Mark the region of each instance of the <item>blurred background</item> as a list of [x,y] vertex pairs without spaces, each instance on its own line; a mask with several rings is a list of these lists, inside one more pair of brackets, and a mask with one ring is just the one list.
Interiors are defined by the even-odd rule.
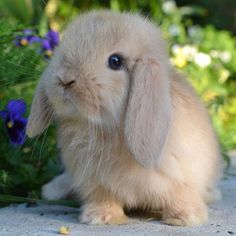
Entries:
[[152,0],[148,1],[142,0],[89,0],[85,1],[77,0],[0,0],[0,204],[4,202],[14,202],[14,196],[40,198],[40,186],[48,181],[61,171],[55,139],[55,126],[50,127],[43,135],[35,139],[29,140],[24,136],[24,130],[35,87],[42,72],[48,63],[63,34],[63,28],[79,14],[88,10],[109,8],[115,11],[124,11],[137,12],[152,19],[162,29],[164,38],[168,39],[169,47],[170,61],[176,69],[186,74],[188,79],[195,89],[208,109],[214,126],[219,138],[226,166],[230,164],[227,152],[236,149],[236,47],[236,0]]

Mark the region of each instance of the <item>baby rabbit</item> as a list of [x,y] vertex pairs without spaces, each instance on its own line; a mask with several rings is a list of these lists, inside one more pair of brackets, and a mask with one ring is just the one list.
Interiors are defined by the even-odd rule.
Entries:
[[207,203],[215,199],[219,194],[216,185],[221,168],[219,147],[206,110],[189,85],[169,64],[165,41],[162,39],[160,30],[153,24],[140,16],[126,13],[114,13],[107,10],[82,14],[67,29],[61,42],[40,81],[32,105],[27,130],[28,137],[33,137],[43,132],[54,119],[58,124],[58,144],[66,172],[42,188],[44,197],[50,199],[64,198],[70,191],[78,192],[84,203],[82,209],[81,222],[91,224],[114,224],[125,223],[127,219],[123,209],[161,210],[163,222],[173,225],[191,226],[204,223],[207,219]]

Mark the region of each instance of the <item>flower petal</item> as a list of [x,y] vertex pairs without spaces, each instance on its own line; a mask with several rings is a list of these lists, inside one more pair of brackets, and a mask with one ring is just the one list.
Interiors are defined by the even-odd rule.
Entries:
[[33,35],[35,32],[33,30],[29,29],[25,29],[22,31],[24,35]]
[[51,30],[46,34],[46,38],[50,41],[51,45],[53,48],[59,44],[59,34],[55,31]]
[[24,142],[26,138],[26,134],[25,132],[27,121],[27,119],[23,118],[14,121],[14,126],[10,128],[6,126],[7,132],[9,136],[11,143],[15,145],[22,145]]
[[54,48],[52,48],[50,43],[48,39],[43,39],[42,42],[42,50],[44,51],[48,50],[52,50]]
[[40,43],[42,41],[40,37],[31,35],[26,37],[28,38],[27,39],[29,43],[33,43],[36,42]]
[[17,99],[15,100],[11,100],[7,105],[7,110],[10,115],[11,113],[11,116],[17,117],[21,117],[26,111],[26,106],[25,102],[21,99]]

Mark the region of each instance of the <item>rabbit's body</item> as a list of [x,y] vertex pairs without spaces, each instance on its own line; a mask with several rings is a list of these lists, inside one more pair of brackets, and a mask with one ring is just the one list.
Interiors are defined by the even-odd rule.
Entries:
[[[108,191],[112,196],[112,200],[116,201],[123,207],[129,209],[140,209],[158,210],[164,208],[166,202],[171,201],[172,195],[180,195],[182,204],[187,200],[193,201],[192,196],[199,193],[204,201],[208,202],[217,198],[217,190],[214,185],[216,173],[219,168],[218,164],[219,152],[217,144],[207,116],[206,111],[188,84],[173,72],[171,85],[173,95],[172,100],[173,108],[172,115],[174,118],[171,123],[175,128],[171,129],[168,140],[160,161],[158,165],[152,170],[144,168],[137,163],[132,157],[124,141],[124,135],[120,132],[112,130],[108,130],[81,120],[61,120],[59,123],[59,146],[62,151],[63,161],[67,170],[72,177],[70,183],[73,189],[78,189],[80,194],[83,199],[88,199],[92,202],[100,198],[105,199]],[[191,199],[184,199],[184,191],[189,191]],[[183,125],[182,121],[187,119],[189,122]],[[90,222],[91,219],[84,218],[84,220]],[[175,137],[179,137],[177,142]]]
[[[111,85],[100,76],[95,79],[90,75],[91,80],[80,80],[80,85],[75,91],[71,90],[73,96],[82,96],[78,101],[80,106],[78,110],[66,101],[64,106],[58,95],[59,90],[56,86],[53,95],[46,93],[54,110],[58,124],[58,142],[66,172],[63,184],[67,183],[69,187],[63,189],[63,193],[58,192],[58,196],[65,195],[71,190],[77,192],[85,202],[81,218],[82,222],[98,224],[122,223],[126,220],[123,209],[147,209],[163,211],[163,219],[167,224],[182,225],[193,225],[203,223],[207,218],[207,209],[205,203],[215,199],[217,190],[215,185],[220,173],[220,156],[217,142],[205,109],[191,88],[168,64],[164,43],[153,26],[137,16],[102,12],[89,14],[78,23],[74,23],[65,34],[64,43],[59,50],[57,57],[64,53],[68,58],[79,49],[67,43],[77,34],[77,27],[84,30],[85,39],[89,25],[99,35],[106,34],[107,27],[111,35],[129,30],[136,24],[144,24],[147,37],[138,53],[133,45],[121,49],[128,52],[136,60],[127,60],[128,68],[132,67],[128,75],[123,72],[115,72],[125,74],[103,74],[104,77],[113,76],[112,80],[113,98],[106,89]],[[104,46],[92,38],[95,32],[91,32],[91,36],[84,41],[81,53],[87,55],[84,59],[89,64],[89,47],[87,43],[102,47],[101,52],[109,45]],[[57,190],[61,180],[57,180],[44,186],[44,196],[50,198],[55,195],[55,185]],[[27,132],[33,135],[36,130],[33,126],[35,121],[32,114]],[[46,74],[58,68],[56,59],[52,64],[52,68],[45,72]],[[119,37],[116,51],[120,51],[119,44],[124,44],[125,38]],[[45,83],[55,86],[54,81],[45,81],[44,76],[39,91]],[[153,47],[156,43],[158,50],[150,53],[147,45]],[[85,66],[80,72],[84,75],[87,69],[84,61]],[[132,70],[133,78],[129,83],[129,77]],[[97,116],[97,108],[103,107]],[[64,74],[71,70],[70,65]],[[100,89],[106,90],[102,93],[98,93]],[[131,34],[131,42],[135,36]],[[151,91],[144,91],[147,87]],[[144,79],[146,83],[139,82]]]

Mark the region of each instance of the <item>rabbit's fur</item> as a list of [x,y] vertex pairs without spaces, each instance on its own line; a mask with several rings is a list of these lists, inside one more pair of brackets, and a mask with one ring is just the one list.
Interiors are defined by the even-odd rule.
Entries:
[[[43,196],[52,200],[64,197],[71,191],[78,192],[84,203],[81,218],[81,222],[97,224],[125,223],[126,219],[123,209],[161,210],[164,223],[176,225],[195,225],[204,223],[207,219],[207,209],[206,204],[219,196],[216,186],[221,170],[221,159],[217,141],[206,110],[186,81],[170,67],[165,43],[158,28],[141,16],[124,13],[114,13],[107,11],[98,11],[82,15],[69,26],[65,33],[62,41],[39,83],[32,106],[27,129],[28,136],[32,137],[44,131],[53,119],[58,123],[58,143],[65,168],[65,173],[43,187]],[[115,71],[109,68],[107,63],[108,57],[115,53],[122,55],[125,59],[124,68]]]

